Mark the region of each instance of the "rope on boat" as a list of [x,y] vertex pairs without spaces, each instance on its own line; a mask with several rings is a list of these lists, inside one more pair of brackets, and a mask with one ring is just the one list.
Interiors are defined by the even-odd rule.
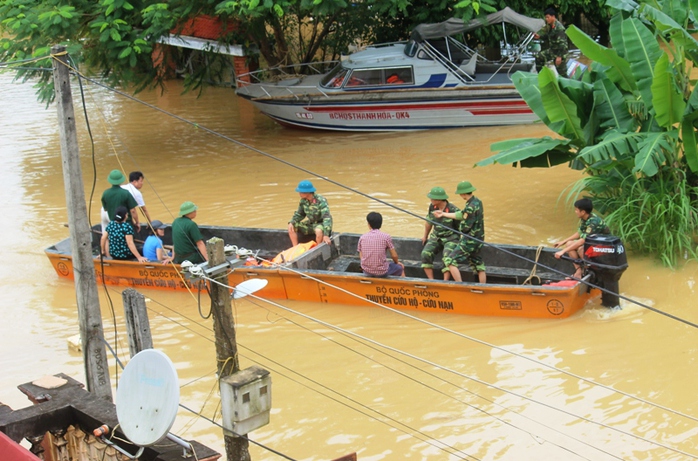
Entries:
[[536,252],[535,259],[531,272],[527,279],[524,280],[522,284],[523,285],[531,284],[533,278],[537,278],[539,285],[541,282],[540,276],[536,275],[536,270],[539,258],[542,251],[543,247],[542,245],[539,245]]

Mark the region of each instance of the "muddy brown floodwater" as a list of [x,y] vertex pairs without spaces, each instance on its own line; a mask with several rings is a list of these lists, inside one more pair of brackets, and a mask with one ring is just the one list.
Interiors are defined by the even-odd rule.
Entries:
[[[483,318],[422,312],[412,319],[378,308],[290,302],[277,305],[243,298],[233,304],[242,368],[256,363],[272,372],[273,406],[270,424],[250,434],[253,440],[297,460],[329,460],[356,450],[361,461],[409,459],[587,460],[680,460],[698,457],[698,363],[698,330],[625,301],[619,313],[594,305],[562,321]],[[543,125],[379,134],[328,133],[282,129],[235,96],[232,89],[210,89],[201,97],[182,95],[180,82],[172,82],[165,93],[145,92],[138,98],[199,125],[191,125],[88,83],[85,102],[94,139],[94,155],[79,100],[75,98],[85,185],[93,222],[98,222],[99,200],[110,169],[142,170],[147,178],[143,192],[152,217],[170,223],[182,201],[193,200],[199,207],[197,222],[204,224],[284,228],[297,204],[296,183],[310,178],[330,203],[337,231],[364,232],[366,212],[376,210],[384,214],[384,230],[394,235],[421,237],[423,223],[400,210],[425,214],[429,188],[443,185],[458,205],[454,190],[459,180],[471,180],[485,206],[487,241],[534,245],[550,243],[575,231],[575,217],[562,192],[582,176],[564,166],[530,170],[498,165],[473,169],[473,163],[489,155],[491,142],[519,137],[551,135]],[[15,387],[46,374],[63,372],[85,382],[81,355],[68,347],[68,339],[78,333],[75,293],[71,283],[57,278],[42,249],[68,236],[55,108],[37,104],[31,84],[14,84],[8,74],[0,74],[0,149],[3,221],[0,302],[0,401],[18,409],[29,404]],[[181,385],[181,403],[220,423],[212,322],[201,318],[196,299],[188,295],[142,290],[147,297],[155,346],[167,353],[176,365]],[[652,260],[629,254],[630,267],[621,280],[621,294],[694,323],[698,322],[695,294],[696,264],[690,261],[671,271]],[[99,289],[106,336],[126,361],[128,353],[119,289]],[[221,428],[182,409],[171,432],[224,450]],[[250,447],[253,460],[274,460],[282,458],[254,444]],[[338,185],[357,190],[397,206],[391,209]],[[112,386],[117,384],[115,365],[111,358]],[[334,325],[334,330],[307,317]],[[349,331],[373,341],[358,340]]]

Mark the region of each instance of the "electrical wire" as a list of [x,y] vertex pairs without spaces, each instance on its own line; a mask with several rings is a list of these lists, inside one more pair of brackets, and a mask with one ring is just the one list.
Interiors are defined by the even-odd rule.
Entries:
[[[318,175],[311,171],[282,160],[265,153],[261,152],[256,149],[217,133],[204,127],[198,125],[181,118],[175,115],[167,113],[167,112],[146,103],[144,103],[134,98],[130,98],[149,106],[150,106],[167,114],[174,117],[203,129],[211,133],[229,140],[229,141],[233,142],[262,154],[293,167],[302,171],[318,176]],[[331,180],[327,178],[321,177],[329,182],[344,188],[365,196],[371,199],[379,202],[384,204],[384,205],[392,207],[406,213],[411,214],[409,211],[401,209],[395,206],[381,200],[362,193],[353,189]],[[675,320],[682,321],[687,324],[691,326],[698,327],[698,326],[692,323],[671,315],[642,304],[628,298],[629,301],[640,305],[643,307],[647,307],[651,310],[653,310],[660,314],[669,316]],[[99,85],[121,94],[129,98],[129,96],[122,93],[117,90],[111,89],[105,86],[93,81],[95,83]],[[592,381],[588,381],[595,385],[603,386]],[[424,219],[423,217],[413,214],[417,218]],[[651,405],[655,405],[654,403],[644,401]],[[636,398],[635,396],[628,395],[629,397]],[[524,356],[520,356],[523,358],[531,359]],[[504,350],[508,353],[512,353],[512,352]],[[583,379],[585,378],[578,377],[578,379]],[[542,268],[547,266],[541,265]],[[86,80],[92,81],[90,78]],[[482,344],[488,344],[483,342],[482,342]],[[548,268],[550,270],[556,270]],[[666,447],[664,447],[670,449],[672,448]],[[615,392],[617,390],[612,390]],[[622,298],[627,299],[625,298],[621,296]],[[573,376],[577,377],[576,375]]]
[[[318,173],[285,160],[199,124],[167,111],[152,104],[148,103],[117,89],[108,86],[94,79],[82,76],[87,80],[101,87],[166,115],[201,130],[292,168],[321,179],[331,184],[408,215],[436,226],[443,226],[443,224],[430,220],[420,215],[341,183]],[[638,306],[692,327],[698,329],[698,324],[640,302],[587,281],[584,283],[605,293],[611,294]],[[517,254],[502,247],[473,237],[454,229],[453,232],[483,245],[489,246],[510,256],[535,264],[535,261]],[[555,273],[566,276],[567,274],[538,262],[538,266]],[[570,277],[575,280],[582,281],[578,278]]]

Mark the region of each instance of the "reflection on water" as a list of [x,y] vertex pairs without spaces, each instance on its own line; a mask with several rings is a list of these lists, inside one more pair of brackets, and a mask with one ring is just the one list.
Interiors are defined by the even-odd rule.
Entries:
[[[331,459],[356,450],[360,459],[573,459],[685,459],[698,454],[692,441],[696,436],[697,333],[693,328],[628,303],[617,313],[595,305],[564,321],[485,318],[419,313],[416,320],[376,308],[288,302],[282,306],[247,298],[233,304],[242,367],[257,363],[273,375],[273,410],[270,424],[252,434],[252,438],[295,459]],[[487,241],[544,245],[571,234],[576,219],[560,193],[581,175],[562,166],[546,170],[523,170],[500,165],[475,169],[472,164],[488,155],[491,141],[550,134],[541,125],[384,134],[328,133],[282,129],[226,89],[212,89],[200,98],[180,94],[181,86],[175,81],[165,93],[139,94],[142,100],[196,123],[188,124],[88,84],[86,101],[95,148],[88,137],[82,111],[76,108],[86,196],[92,196],[91,217],[96,223],[106,176],[112,168],[145,172],[144,194],[151,216],[171,223],[182,201],[193,200],[199,207],[199,223],[284,228],[299,201],[293,190],[299,180],[310,178],[330,203],[337,231],[364,232],[366,212],[376,209],[385,215],[384,230],[395,235],[421,237],[424,223],[402,210],[422,216],[427,211],[426,193],[436,184],[446,188],[455,204],[462,205],[453,192],[459,180],[472,180],[486,209]],[[81,356],[68,348],[66,339],[78,332],[73,286],[55,276],[42,249],[68,235],[55,110],[36,103],[31,86],[14,84],[8,75],[0,75],[2,194],[6,222],[2,237],[0,346],[3,350],[0,401],[17,408],[28,404],[14,387],[46,373],[64,372],[84,382]],[[154,343],[171,357],[178,369],[184,405],[220,421],[215,373],[216,366],[211,321],[200,318],[209,305],[199,307],[194,296],[146,291]],[[650,260],[631,255],[629,269],[621,281],[622,294],[697,323],[693,300],[697,266],[692,263],[671,272]],[[118,290],[100,291],[106,336],[125,358],[128,351]],[[220,428],[181,410],[173,432],[223,450]],[[251,447],[253,460],[279,459],[262,448]],[[664,406],[664,411],[617,393],[612,388]],[[337,326],[336,330],[294,312]],[[395,207],[370,200],[375,197]]]

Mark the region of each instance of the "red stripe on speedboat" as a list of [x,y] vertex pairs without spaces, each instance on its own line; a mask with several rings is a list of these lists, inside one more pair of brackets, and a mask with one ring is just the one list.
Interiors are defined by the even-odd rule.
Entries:
[[464,109],[470,111],[476,110],[501,109],[510,108],[514,110],[525,107],[530,112],[525,101],[521,100],[514,100],[510,101],[481,101],[473,102],[435,103],[426,103],[422,104],[416,103],[409,104],[373,105],[369,104],[363,105],[344,105],[322,106],[307,106],[303,108],[310,112],[340,112],[349,111],[353,112],[362,111],[378,111],[415,110]]

